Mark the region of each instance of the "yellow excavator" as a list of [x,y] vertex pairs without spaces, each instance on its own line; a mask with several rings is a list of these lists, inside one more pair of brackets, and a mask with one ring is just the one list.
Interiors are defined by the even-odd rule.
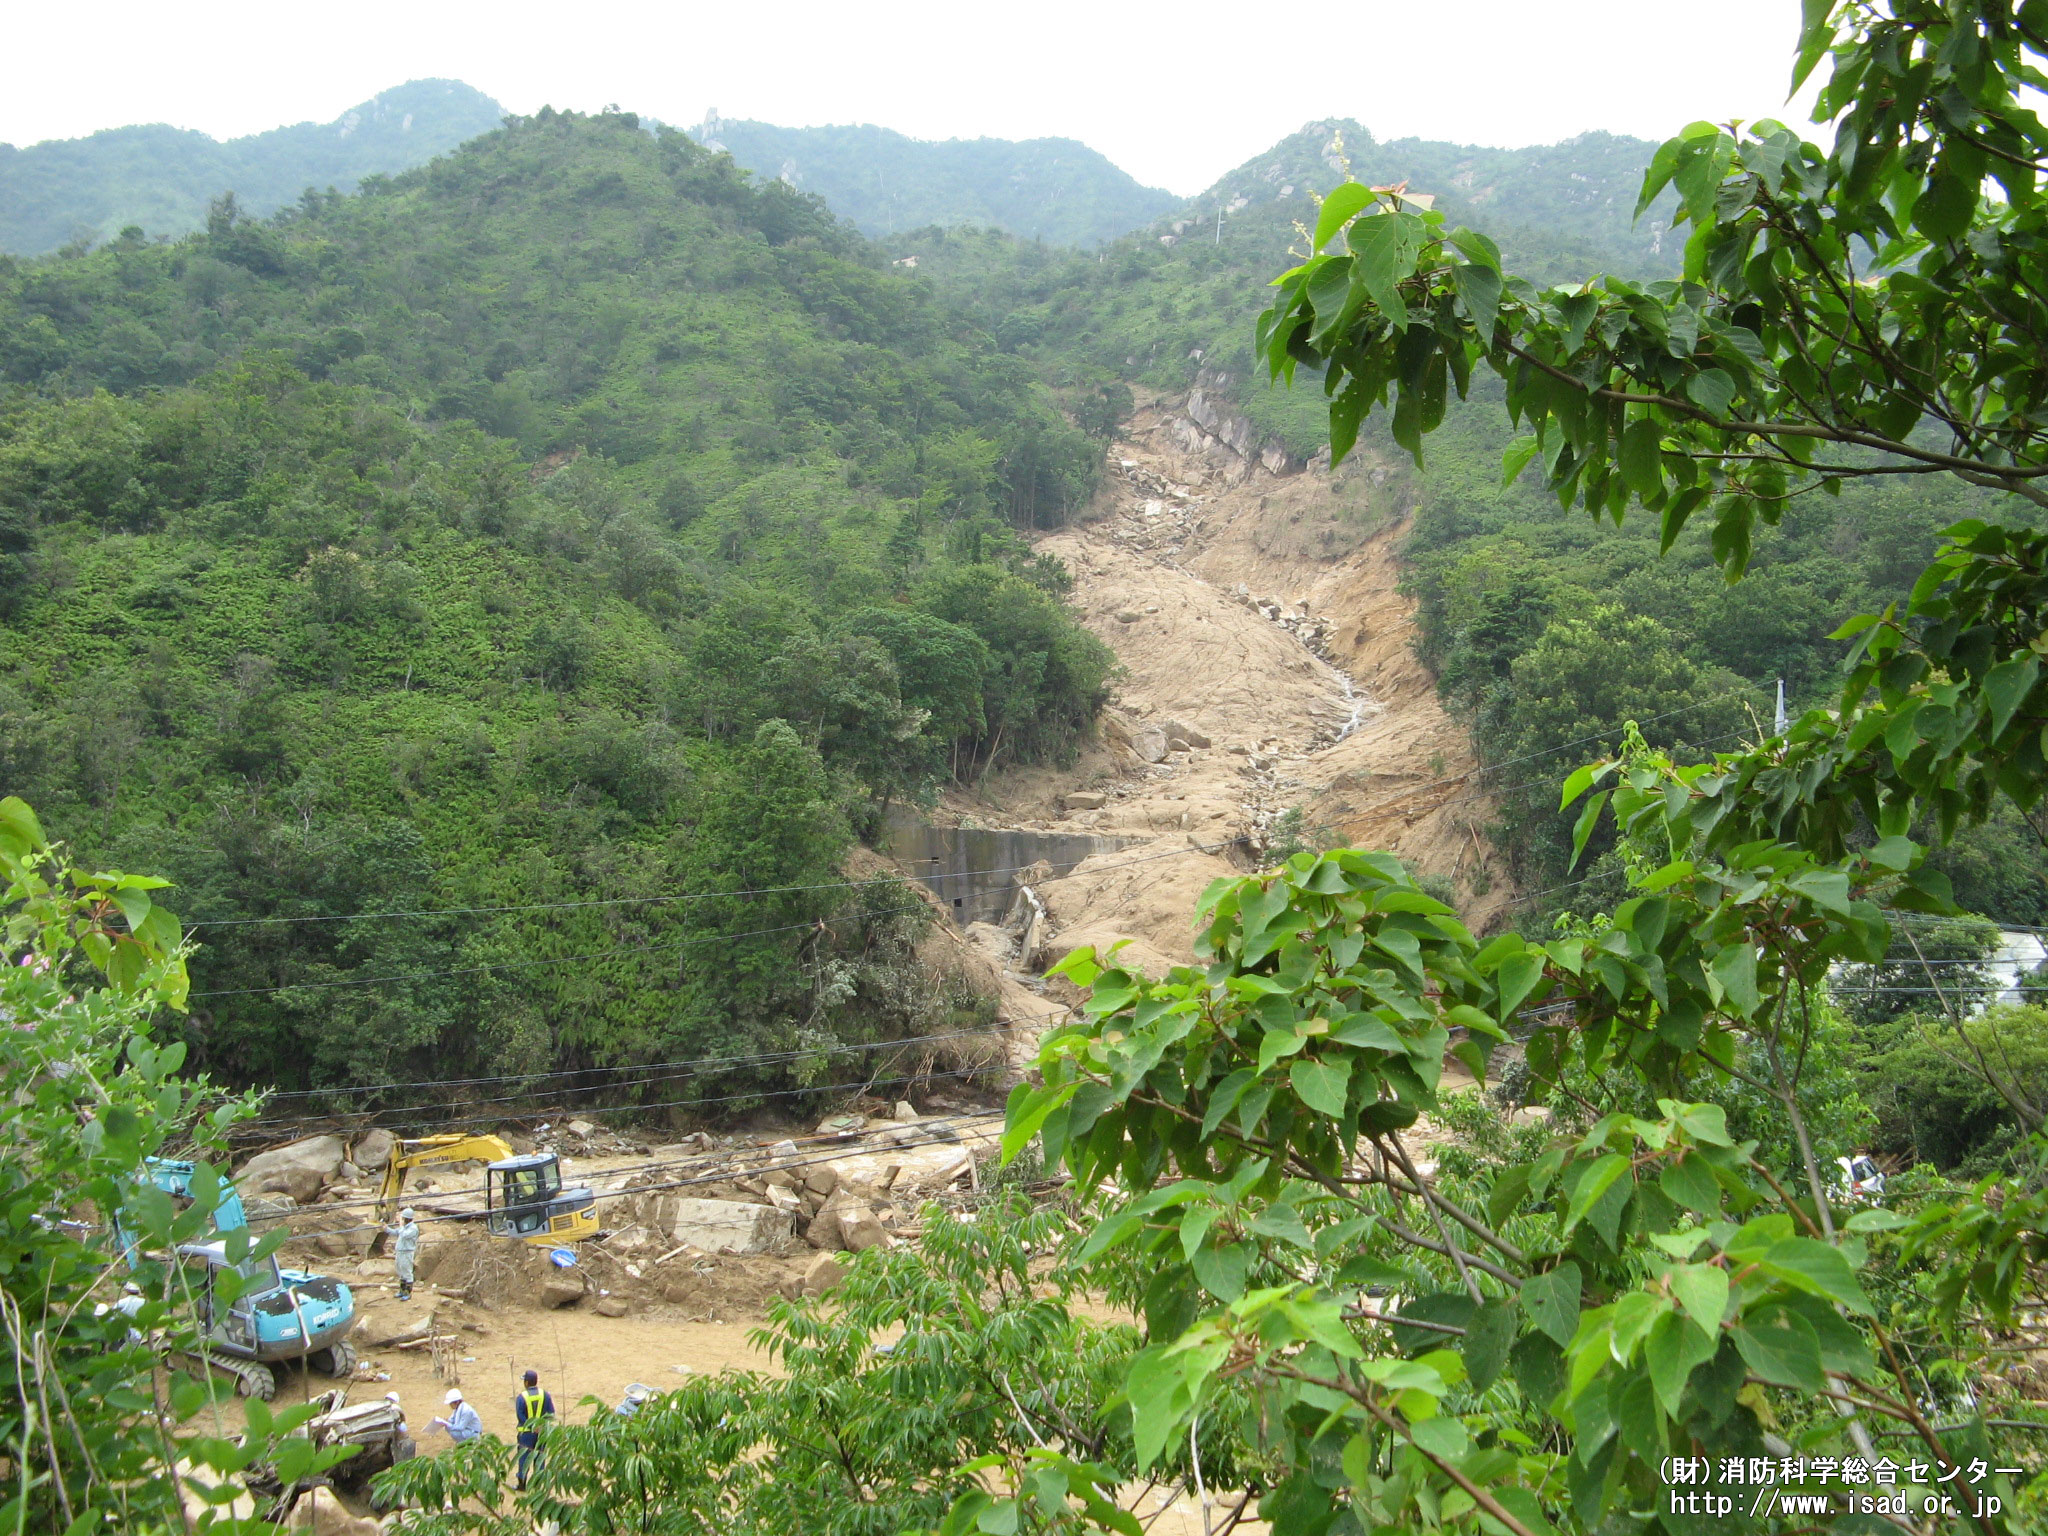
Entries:
[[[509,1144],[496,1135],[446,1134],[398,1142],[386,1167],[377,1208],[380,1221],[387,1226],[395,1222],[408,1172],[415,1167],[473,1160],[485,1162],[486,1227],[491,1234],[542,1245],[578,1242],[596,1234],[598,1227],[594,1193],[587,1187],[563,1189],[559,1158],[552,1152],[517,1155]],[[373,1244],[373,1251],[382,1246],[382,1233]]]

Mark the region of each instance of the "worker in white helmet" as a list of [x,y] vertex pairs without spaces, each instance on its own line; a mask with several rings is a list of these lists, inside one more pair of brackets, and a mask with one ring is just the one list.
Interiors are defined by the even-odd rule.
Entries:
[[409,1300],[413,1288],[416,1262],[420,1240],[420,1230],[411,1207],[400,1210],[398,1224],[385,1227],[385,1233],[394,1239],[393,1256],[398,1285],[397,1300]]
[[455,1443],[460,1444],[477,1438],[484,1432],[480,1417],[474,1407],[468,1405],[459,1389],[452,1389],[446,1395],[445,1402],[449,1410],[447,1416],[435,1418],[429,1429],[443,1429]]

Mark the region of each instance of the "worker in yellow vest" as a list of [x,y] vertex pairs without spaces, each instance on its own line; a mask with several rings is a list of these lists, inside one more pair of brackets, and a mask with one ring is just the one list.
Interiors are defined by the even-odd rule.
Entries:
[[529,1470],[538,1465],[540,1456],[539,1447],[543,1419],[553,1418],[555,1408],[550,1395],[539,1388],[537,1372],[529,1368],[524,1374],[524,1388],[515,1398],[514,1406],[518,1431],[516,1437],[518,1452],[516,1469],[517,1489],[526,1489]]

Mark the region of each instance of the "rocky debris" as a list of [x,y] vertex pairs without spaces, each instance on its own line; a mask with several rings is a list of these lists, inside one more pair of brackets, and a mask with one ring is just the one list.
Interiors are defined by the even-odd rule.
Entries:
[[1069,792],[1061,797],[1061,805],[1068,810],[1092,810],[1101,808],[1108,798],[1104,793],[1091,791]]
[[821,1121],[816,1128],[815,1134],[819,1136],[850,1137],[859,1134],[865,1124],[864,1118],[858,1115],[842,1114],[829,1117]]
[[632,1308],[626,1300],[616,1295],[608,1295],[600,1298],[594,1305],[593,1309],[598,1315],[610,1318],[621,1318],[630,1314]]
[[862,1204],[851,1204],[838,1211],[838,1225],[841,1243],[847,1251],[859,1252],[875,1246],[885,1246],[892,1240],[882,1222],[871,1208]]
[[234,1178],[238,1190],[246,1199],[252,1195],[281,1194],[301,1206],[316,1203],[330,1181],[338,1178],[345,1162],[345,1149],[339,1137],[323,1134],[264,1152],[251,1159]]
[[349,1154],[349,1162],[363,1174],[381,1173],[386,1167],[400,1139],[392,1132],[380,1128],[370,1130],[359,1137]]
[[384,1317],[377,1317],[367,1313],[359,1314],[350,1335],[351,1342],[361,1349],[387,1348],[428,1338],[435,1332],[436,1315],[433,1309],[422,1315],[407,1321],[402,1313],[394,1313]]
[[769,1252],[795,1235],[791,1212],[770,1205],[663,1195],[656,1203],[655,1226],[677,1244],[692,1244],[707,1253],[755,1254]]
[[821,1252],[804,1268],[800,1291],[805,1296],[818,1297],[828,1294],[843,1281],[845,1274],[844,1266],[833,1254]]
[[558,1309],[580,1302],[586,1293],[582,1280],[558,1276],[542,1281],[538,1298],[541,1305],[549,1310]]

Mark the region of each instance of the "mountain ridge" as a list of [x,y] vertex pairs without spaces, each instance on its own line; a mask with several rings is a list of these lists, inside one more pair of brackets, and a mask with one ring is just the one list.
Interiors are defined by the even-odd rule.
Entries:
[[45,255],[77,242],[102,243],[131,226],[151,236],[180,236],[202,227],[210,202],[231,191],[244,212],[265,216],[298,197],[305,188],[351,190],[365,178],[408,170],[498,126],[505,111],[493,98],[458,80],[413,80],[360,102],[325,124],[306,121],[225,140],[163,124],[142,124],[106,129],[82,138],[43,141],[24,147],[0,144],[0,251],[27,256]]
[[[873,238],[929,226],[982,225],[1053,244],[1093,247],[1180,207],[1181,199],[1161,189],[1144,186],[1099,152],[1074,138],[920,140],[872,123],[791,128],[755,121],[722,119],[714,110],[688,134],[707,148],[729,152],[739,164],[823,197],[833,210]],[[903,181],[906,170],[922,180]]]

